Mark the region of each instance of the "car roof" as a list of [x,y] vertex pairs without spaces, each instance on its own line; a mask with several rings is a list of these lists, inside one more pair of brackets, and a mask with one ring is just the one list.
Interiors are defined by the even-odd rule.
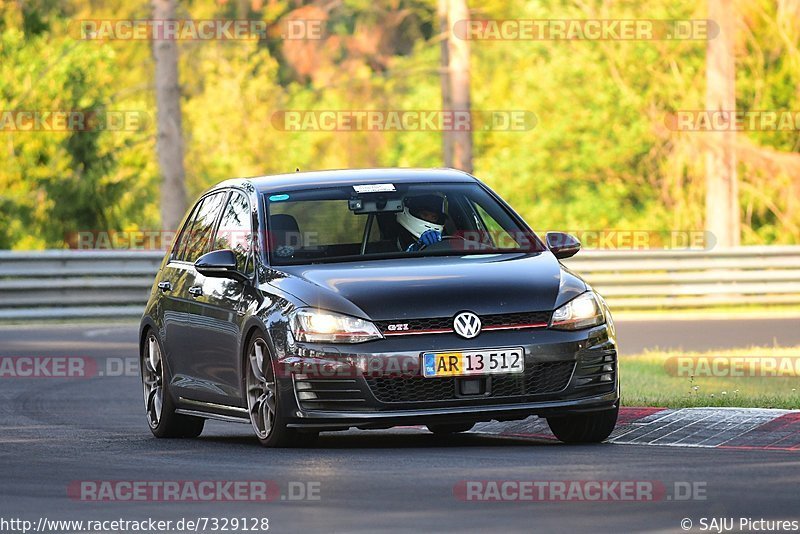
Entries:
[[465,172],[451,169],[374,168],[376,169],[351,169],[299,172],[275,175],[233,179],[224,181],[213,188],[236,186],[242,186],[249,183],[260,193],[273,193],[291,190],[309,189],[342,185],[389,183],[442,182],[477,182],[476,178]]

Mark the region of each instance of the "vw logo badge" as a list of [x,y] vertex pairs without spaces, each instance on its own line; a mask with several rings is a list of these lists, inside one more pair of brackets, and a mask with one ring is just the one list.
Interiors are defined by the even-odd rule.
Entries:
[[479,317],[475,314],[471,312],[462,312],[455,316],[453,324],[455,332],[462,337],[469,339],[476,337],[480,333],[482,324]]

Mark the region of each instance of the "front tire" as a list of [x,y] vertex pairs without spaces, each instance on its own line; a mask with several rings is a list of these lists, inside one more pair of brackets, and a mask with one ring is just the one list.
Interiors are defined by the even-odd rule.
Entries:
[[278,390],[275,369],[275,362],[271,355],[265,339],[262,334],[256,333],[249,342],[245,364],[245,385],[248,410],[252,426],[259,441],[264,447],[291,447],[310,444],[318,437],[318,433],[302,433],[295,429],[288,428],[284,417],[281,412],[280,397]]
[[202,432],[205,420],[201,418],[180,415],[175,412],[175,406],[169,390],[169,375],[167,367],[163,359],[163,351],[159,340],[153,331],[148,330],[142,349],[140,365],[142,377],[144,401],[149,428],[154,436],[158,438],[191,438],[198,437]]
[[599,443],[607,439],[615,427],[619,410],[619,406],[609,410],[558,417],[547,418],[547,423],[555,437],[566,443]]

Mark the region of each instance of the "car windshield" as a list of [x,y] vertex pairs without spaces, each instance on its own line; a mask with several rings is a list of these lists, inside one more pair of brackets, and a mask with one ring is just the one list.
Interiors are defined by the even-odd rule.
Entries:
[[516,252],[538,252],[545,249],[538,238],[518,223],[515,217],[487,191],[477,183],[387,183],[383,184],[355,184],[309,190],[273,192],[265,195],[268,217],[268,240],[271,265],[284,265],[442,255],[459,255]]

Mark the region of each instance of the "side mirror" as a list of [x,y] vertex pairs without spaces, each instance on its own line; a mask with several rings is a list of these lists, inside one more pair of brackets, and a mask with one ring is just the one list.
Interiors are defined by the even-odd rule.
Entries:
[[560,232],[548,232],[546,235],[546,243],[549,250],[554,254],[556,258],[561,259],[568,258],[575,255],[580,250],[581,246],[580,241],[575,237],[569,234]]
[[194,264],[197,271],[201,274],[208,277],[227,278],[243,281],[247,280],[246,276],[237,270],[237,266],[236,257],[232,251],[228,249],[222,249],[209,252],[198,258]]

